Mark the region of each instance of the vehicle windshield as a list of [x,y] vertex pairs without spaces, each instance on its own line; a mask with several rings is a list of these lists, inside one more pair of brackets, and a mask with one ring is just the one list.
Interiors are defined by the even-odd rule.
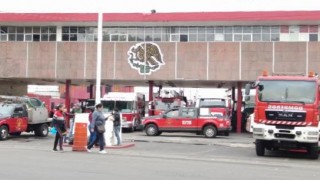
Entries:
[[168,102],[163,102],[160,100],[156,100],[155,103],[155,109],[160,110],[167,110],[171,109],[175,107],[179,107],[179,103],[178,101]]
[[14,106],[10,105],[2,104],[0,104],[0,117],[3,116],[1,117],[6,116],[11,116],[11,114],[12,114],[14,110]]
[[[121,101],[105,100],[101,100],[101,102],[103,106],[103,112],[107,112],[106,113],[111,111],[115,108],[116,108],[120,111],[119,112],[125,113],[132,112],[133,107],[134,103],[133,101]],[[88,100],[87,102],[87,106],[95,106],[95,101],[93,100]]]
[[316,82],[314,81],[299,81],[277,80],[273,80],[271,81],[265,80],[259,82],[258,87],[258,98],[260,101],[267,102],[287,102],[308,103],[306,104],[314,103],[316,98],[315,93],[316,95]]
[[200,99],[199,107],[208,107],[206,108],[211,107],[226,107],[226,101],[223,99],[217,99],[211,98],[213,99]]

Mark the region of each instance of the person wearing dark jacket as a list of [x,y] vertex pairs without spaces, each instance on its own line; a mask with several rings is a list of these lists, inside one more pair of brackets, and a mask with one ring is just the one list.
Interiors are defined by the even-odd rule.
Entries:
[[114,132],[117,139],[117,146],[121,145],[121,141],[120,134],[121,127],[120,116],[119,111],[116,107],[113,112],[114,120],[113,124],[114,126]]
[[63,152],[63,146],[62,148],[63,140],[63,135],[67,134],[66,133],[65,121],[64,112],[66,111],[65,106],[64,104],[59,104],[56,109],[57,109],[54,114],[53,117],[53,126],[56,128],[57,132],[55,137],[53,151],[56,152],[58,151],[57,149],[58,141],[59,143],[59,151],[61,152]]
[[90,152],[91,152],[91,148],[94,146],[96,138],[100,139],[99,140],[99,143],[100,149],[99,153],[103,154],[107,153],[104,149],[105,144],[104,137],[104,131],[103,133],[99,132],[97,126],[105,126],[105,117],[102,111],[103,107],[102,104],[98,104],[96,105],[96,109],[93,113],[92,116],[92,121],[90,124],[90,131],[92,132],[96,132],[96,135],[95,140],[91,141],[87,147],[87,151]]

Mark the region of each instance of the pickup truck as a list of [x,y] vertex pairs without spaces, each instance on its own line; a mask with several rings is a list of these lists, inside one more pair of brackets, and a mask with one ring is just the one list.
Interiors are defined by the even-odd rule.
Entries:
[[149,136],[156,136],[161,135],[162,132],[194,132],[197,134],[203,134],[205,137],[210,138],[216,137],[218,134],[222,134],[228,136],[230,128],[230,120],[228,116],[223,116],[212,113],[209,108],[201,108],[183,107],[178,108],[174,108],[167,111],[164,114],[156,116],[152,116],[146,117],[143,121],[143,125],[145,133]]
[[23,132],[30,132],[34,131],[35,135],[40,137],[44,137],[48,135],[48,128],[51,122],[51,121],[48,117],[48,111],[44,105],[39,99],[35,98],[25,98],[5,97],[4,101],[2,96],[1,98],[0,107],[0,140],[5,140],[10,136],[8,135],[15,136],[19,136]]

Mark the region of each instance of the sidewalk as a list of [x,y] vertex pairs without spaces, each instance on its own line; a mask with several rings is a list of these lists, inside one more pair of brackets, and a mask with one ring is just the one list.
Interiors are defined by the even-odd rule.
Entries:
[[204,145],[216,145],[234,147],[250,148],[254,148],[254,139],[253,139],[251,134],[245,133],[242,134],[230,133],[230,136],[218,136],[215,138],[204,138],[204,136],[200,135],[196,135],[192,133],[163,133],[162,135],[158,136],[148,136],[143,132],[137,132],[133,133],[124,133],[122,134],[123,138],[124,141],[137,142],[143,142],[166,143],[179,143],[183,144]]

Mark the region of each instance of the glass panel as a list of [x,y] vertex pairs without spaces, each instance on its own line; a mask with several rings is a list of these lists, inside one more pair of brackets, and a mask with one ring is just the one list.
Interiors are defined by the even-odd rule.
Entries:
[[198,34],[198,40],[199,42],[204,41],[206,41],[206,35],[204,34]]
[[262,34],[262,41],[270,41],[270,34]]
[[289,26],[289,32],[292,33],[299,33],[299,26]]
[[215,28],[215,33],[224,33],[224,27],[220,26],[216,27]]
[[49,40],[48,34],[41,34],[41,41],[48,41],[48,38]]
[[280,27],[278,26],[272,26],[271,29],[271,33],[280,33]]
[[32,33],[32,27],[25,27],[25,33]]
[[169,41],[170,39],[170,35],[166,33],[163,33],[162,35],[162,39],[160,40],[165,41]]
[[130,28],[126,31],[129,31],[126,33],[131,34],[136,34],[137,33],[137,29],[135,28]]
[[224,41],[224,37],[225,39],[224,35],[225,34],[215,34],[215,41]]
[[[198,33],[198,29],[195,27],[189,27],[189,33]],[[207,27],[207,31],[208,33],[208,28],[211,29],[209,28],[211,27]],[[214,29],[212,28],[213,33],[214,31]]]
[[15,41],[16,39],[16,34],[9,34],[9,41]]
[[144,37],[145,38],[143,33],[138,33],[137,36],[137,41],[144,41]]
[[1,33],[8,33],[8,28],[4,26],[5,27],[1,27]]
[[309,34],[309,41],[318,41],[318,34]]
[[154,35],[154,41],[161,41],[161,34],[159,33],[155,34]]
[[242,33],[242,26],[235,26],[233,27],[234,33]]
[[[198,27],[198,33],[203,33],[204,34],[206,30],[206,28],[204,27]],[[199,38],[199,37],[198,36],[198,38]]]
[[180,42],[188,42],[188,35],[180,35]]
[[119,41],[119,36],[117,35],[111,35],[111,41]]
[[233,41],[232,34],[225,34],[224,39],[226,41]]
[[40,33],[40,27],[33,27],[33,33]]
[[128,41],[136,41],[136,35],[130,35],[129,33],[128,37]]
[[214,34],[207,34],[207,41],[214,41]]
[[49,28],[47,27],[41,27],[41,33],[48,33],[49,32]]
[[178,34],[172,34],[171,37],[170,41],[175,42],[179,42],[180,40],[180,35]]
[[[243,33],[251,33],[252,31],[252,27],[250,26],[244,26],[243,29]],[[243,38],[244,38],[244,37],[243,36]]]
[[118,31],[120,34],[127,34],[127,28],[119,28]]
[[[8,33],[16,33],[16,27],[10,26],[8,28]],[[10,38],[9,37],[9,39],[10,39]]]
[[152,34],[153,32],[153,28],[151,27],[145,27],[145,33],[147,33]]
[[36,42],[40,41],[40,35],[38,34],[33,34],[33,41]]
[[197,34],[189,34],[189,41],[194,42],[198,41],[197,40]]
[[127,35],[119,35],[119,41],[123,41],[121,42],[127,41]]
[[161,34],[162,30],[163,29],[159,27],[155,27],[153,30],[153,33],[156,33]]
[[231,26],[226,26],[225,29],[225,33],[233,33],[233,27]]
[[271,41],[279,41],[280,39],[280,34],[271,34]]
[[86,40],[86,37],[84,33],[79,33],[78,36],[77,41],[82,41],[82,42]]
[[[77,33],[77,27],[70,27],[70,33]],[[73,35],[74,36],[74,35]],[[71,36],[70,36],[71,37]],[[71,39],[71,38],[70,38]]]
[[17,41],[24,41],[24,34],[17,34]]
[[255,33],[261,33],[262,31],[262,27],[260,26],[253,26],[252,28],[252,32]]
[[110,41],[110,35],[105,33],[103,35],[103,41]]
[[86,41],[89,42],[93,42],[94,40],[94,35],[92,34],[86,34]]
[[243,38],[242,36],[243,40],[244,41],[251,41],[251,34],[243,34]]
[[70,32],[69,27],[62,27],[62,33],[69,33]]
[[271,30],[270,26],[263,26],[262,29],[262,33],[270,33],[271,31]]
[[188,32],[188,28],[186,27],[181,27],[180,29],[180,33],[187,34]]
[[52,26],[50,26],[49,29],[49,33],[56,33],[56,27]]
[[252,37],[253,37],[253,41],[261,41],[261,34],[253,34]]
[[8,41],[8,35],[6,34],[2,34],[0,35],[1,41]]
[[171,33],[179,33],[179,27],[171,27]]
[[78,33],[85,33],[86,29],[85,27],[78,27]]
[[17,33],[24,33],[24,27],[17,27]]
[[56,41],[56,34],[50,34],[49,37],[49,41]]
[[62,41],[69,41],[69,34],[63,34],[62,37]]
[[93,27],[86,27],[85,33],[86,32],[87,34],[91,34],[94,33],[94,29],[96,28]]
[[242,41],[242,35],[240,34],[234,34],[234,41]]
[[25,37],[25,41],[32,41],[33,40],[32,37],[34,37],[30,34],[26,34]]
[[153,41],[153,37],[152,34],[146,34],[145,37],[145,41]]

